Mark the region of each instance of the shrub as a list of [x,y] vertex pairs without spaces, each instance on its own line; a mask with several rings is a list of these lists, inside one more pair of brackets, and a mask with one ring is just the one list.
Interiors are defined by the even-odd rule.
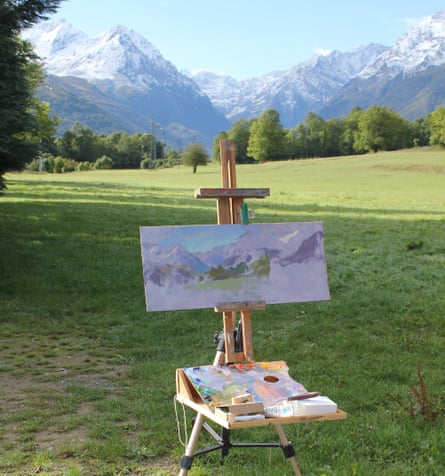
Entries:
[[61,173],[63,172],[64,164],[64,159],[61,157],[57,157],[54,159],[54,163],[52,172],[55,173]]
[[151,159],[149,158],[144,158],[140,163],[140,168],[143,169],[148,169],[153,168],[151,163]]
[[63,163],[62,172],[65,173],[70,172],[74,172],[76,169],[77,171],[78,164],[79,163],[72,159],[63,159]]
[[91,163],[86,161],[82,161],[77,164],[77,170],[80,171],[87,171],[92,169],[93,168]]
[[103,155],[96,160],[94,166],[95,169],[112,169],[113,165],[113,160],[110,156]]
[[44,153],[39,157],[34,159],[26,165],[26,169],[35,172],[52,172],[54,165],[54,156],[49,153]]

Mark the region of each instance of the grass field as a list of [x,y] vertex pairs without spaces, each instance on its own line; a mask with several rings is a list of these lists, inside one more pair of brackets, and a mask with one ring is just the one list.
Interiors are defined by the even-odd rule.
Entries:
[[[163,170],[95,171],[56,175],[23,173],[7,175],[8,191],[0,200],[0,475],[175,475],[183,449],[179,441],[173,402],[176,368],[212,363],[215,351],[212,335],[221,328],[221,317],[212,310],[145,313],[138,226],[216,223],[215,202],[193,199],[194,188],[220,186],[219,167],[211,164],[195,173],[184,167]],[[286,360],[292,376],[311,390],[317,390],[333,399],[349,415],[345,421],[291,425],[284,429],[294,445],[302,475],[445,475],[445,174],[445,151],[419,149],[354,157],[237,166],[239,187],[270,187],[271,197],[247,203],[256,212],[255,222],[324,221],[331,302],[270,306],[252,316],[256,360]],[[195,459],[190,476],[266,475],[279,476],[293,473],[279,449],[233,449],[221,466],[218,452]],[[276,434],[268,428],[233,433],[234,441],[276,441]],[[412,387],[426,390],[416,399]],[[186,412],[189,434],[192,415]],[[179,420],[183,420],[182,408],[178,408]]]

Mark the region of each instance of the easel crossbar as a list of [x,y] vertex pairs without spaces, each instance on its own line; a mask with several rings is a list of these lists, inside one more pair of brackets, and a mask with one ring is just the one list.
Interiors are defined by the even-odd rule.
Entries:
[[200,188],[195,190],[194,195],[195,199],[207,199],[214,198],[212,199],[225,198],[264,198],[270,195],[269,189],[265,188]]
[[231,302],[220,303],[214,308],[216,313],[217,312],[243,311],[250,310],[265,310],[266,306],[265,301],[248,301],[244,302],[239,302],[235,303]]

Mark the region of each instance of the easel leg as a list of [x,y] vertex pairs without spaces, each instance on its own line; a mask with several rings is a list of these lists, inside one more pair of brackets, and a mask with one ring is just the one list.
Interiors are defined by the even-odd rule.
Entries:
[[297,464],[295,456],[295,451],[292,445],[287,438],[281,425],[274,425],[276,431],[280,439],[283,449],[285,456],[289,461],[296,476],[301,476],[301,473]]
[[204,414],[198,413],[192,431],[189,442],[186,449],[185,454],[181,458],[180,462],[181,468],[178,476],[186,476],[188,471],[191,467],[193,460],[195,450],[199,437],[205,419]]

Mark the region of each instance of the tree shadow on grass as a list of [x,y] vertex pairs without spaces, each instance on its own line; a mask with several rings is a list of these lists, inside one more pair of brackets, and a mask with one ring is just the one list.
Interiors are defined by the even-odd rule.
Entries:
[[[63,342],[79,340],[84,348],[70,351],[91,359],[106,359],[107,365],[128,365],[128,374],[119,377],[129,418],[138,424],[131,427],[133,450],[137,443],[136,432],[149,434],[155,448],[177,447],[171,440],[175,433],[171,397],[174,393],[174,372],[176,368],[211,363],[215,350],[212,340],[213,332],[220,330],[221,318],[211,309],[146,314],[145,309],[138,226],[211,224],[216,222],[215,204],[211,201],[198,201],[184,196],[181,190],[135,190],[126,195],[123,187],[107,187],[101,201],[94,200],[95,190],[75,183],[81,192],[41,193],[32,190],[13,193],[20,201],[0,201],[0,317],[4,347],[19,334],[22,342],[54,338],[55,356]],[[258,202],[257,222],[323,220],[331,297],[330,302],[270,306],[252,317],[256,359],[284,359],[298,378],[311,389],[324,391],[347,410],[349,405],[355,425],[368,428],[371,420],[384,427],[390,411],[385,395],[389,392],[400,396],[418,362],[428,373],[428,379],[436,385],[443,384],[444,295],[443,274],[445,251],[443,240],[444,225],[439,212],[326,206],[314,204],[289,205]],[[11,355],[14,368],[28,378],[32,368],[22,363],[42,359],[47,367],[54,358],[46,348],[35,345],[28,348],[28,355]],[[340,441],[344,436],[340,425],[329,429]],[[349,449],[354,460],[361,457]],[[305,445],[311,442],[303,435]]]

